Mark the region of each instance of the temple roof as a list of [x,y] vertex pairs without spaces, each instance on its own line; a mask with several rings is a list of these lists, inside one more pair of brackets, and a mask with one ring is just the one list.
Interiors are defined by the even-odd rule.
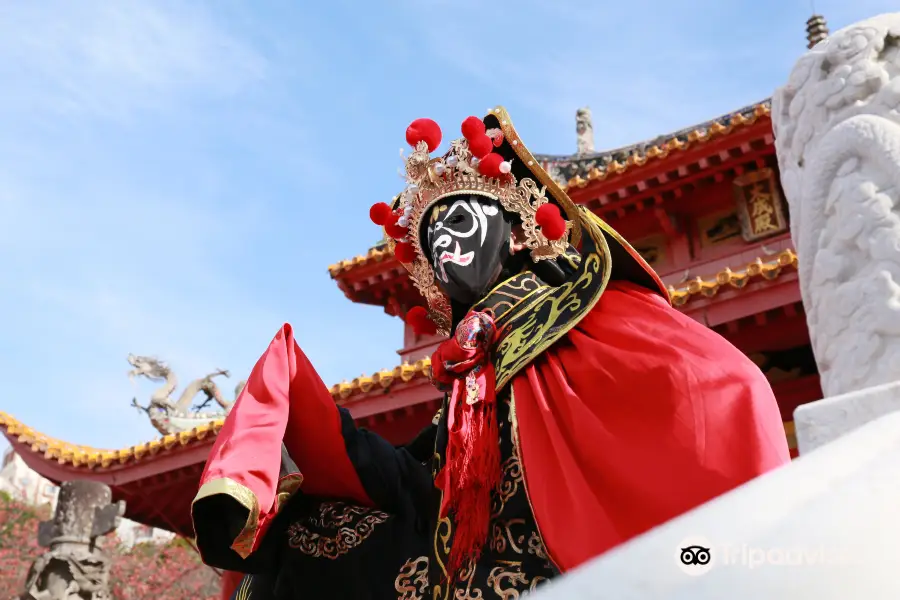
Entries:
[[88,469],[105,468],[143,462],[163,453],[213,439],[223,425],[224,420],[216,420],[188,431],[172,434],[147,442],[117,450],[106,450],[74,444],[53,438],[37,431],[4,412],[0,412],[0,429],[4,430],[7,437],[14,439],[20,444],[29,446],[32,452],[43,454],[45,459]]
[[[676,154],[726,136],[737,130],[754,124],[761,118],[769,117],[771,109],[771,99],[766,99],[719,117],[641,142],[619,148],[582,155],[534,155],[564,189],[581,188],[595,181],[603,181],[612,176],[620,175],[636,167],[644,166],[649,162],[660,161]],[[394,258],[383,239],[364,254],[330,265],[328,269],[332,278],[362,265]]]
[[619,175],[635,166],[644,166],[648,161],[665,159],[676,151],[683,151],[727,135],[740,128],[752,125],[760,118],[769,116],[771,108],[771,99],[766,99],[705,122],[695,125],[645,141],[619,148],[580,155],[559,156],[551,155],[534,155],[565,188],[580,187],[593,180],[603,180],[612,175]]

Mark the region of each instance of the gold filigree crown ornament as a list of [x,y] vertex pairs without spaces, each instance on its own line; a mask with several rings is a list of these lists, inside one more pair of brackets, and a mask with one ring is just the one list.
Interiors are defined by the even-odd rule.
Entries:
[[[506,158],[495,149],[512,148],[520,144],[519,139],[507,140],[503,126],[490,128],[478,117],[470,116],[463,121],[461,129],[463,137],[452,142],[449,152],[433,159],[431,155],[441,143],[442,133],[437,123],[429,119],[417,119],[406,130],[406,140],[414,150],[405,160],[404,176],[407,186],[391,205],[382,202],[371,206],[370,217],[375,224],[383,227],[395,256],[409,272],[413,283],[426,300],[429,308],[415,307],[407,313],[406,320],[419,334],[450,334],[451,312],[449,300],[436,284],[435,277],[420,238],[422,219],[433,205],[445,198],[456,195],[477,195],[497,200],[504,209],[519,216],[525,238],[524,243],[534,261],[553,259],[564,253],[568,246],[572,223],[564,219],[559,208],[533,178],[524,176],[517,180],[513,173],[513,157]],[[497,123],[504,126],[508,121],[504,120]]]

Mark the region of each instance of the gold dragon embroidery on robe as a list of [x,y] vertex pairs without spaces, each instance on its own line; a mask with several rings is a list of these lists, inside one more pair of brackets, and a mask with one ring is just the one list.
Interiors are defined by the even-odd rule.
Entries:
[[305,520],[292,523],[287,529],[288,545],[309,556],[336,559],[358,546],[372,534],[376,526],[386,521],[389,517],[387,513],[372,509],[350,505],[340,502],[327,502],[320,505],[316,513]]

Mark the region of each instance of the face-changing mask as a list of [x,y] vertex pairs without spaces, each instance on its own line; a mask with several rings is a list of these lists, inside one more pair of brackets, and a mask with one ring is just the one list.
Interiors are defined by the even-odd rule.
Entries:
[[429,256],[437,283],[450,298],[457,303],[470,306],[482,298],[497,281],[510,254],[510,237],[512,226],[512,217],[504,212],[496,200],[476,195],[460,195],[446,198],[435,204],[423,218],[421,239],[423,248]]

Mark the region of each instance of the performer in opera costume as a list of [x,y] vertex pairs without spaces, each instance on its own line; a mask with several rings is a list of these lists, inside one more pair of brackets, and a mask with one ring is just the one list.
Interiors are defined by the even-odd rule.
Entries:
[[[373,434],[356,428],[348,412],[337,407],[285,324],[255,367],[214,445],[193,508],[198,545],[208,564],[255,574],[273,597],[291,597],[278,579],[303,572],[292,592],[306,596],[431,598],[516,596],[688,510],[790,460],[783,427],[771,387],[755,365],[720,336],[670,307],[665,286],[639,254],[601,219],[574,204],[525,147],[505,110],[497,107],[483,119],[468,117],[446,155],[432,157],[443,135],[434,121],[419,118],[406,131],[413,152],[406,159],[407,189],[390,204],[377,204],[369,211],[426,302],[405,317],[420,334],[439,332],[449,336],[432,357],[432,380],[447,394],[435,421],[411,447],[395,448]],[[283,445],[297,472],[279,475]],[[365,580],[353,591],[341,577]]]

